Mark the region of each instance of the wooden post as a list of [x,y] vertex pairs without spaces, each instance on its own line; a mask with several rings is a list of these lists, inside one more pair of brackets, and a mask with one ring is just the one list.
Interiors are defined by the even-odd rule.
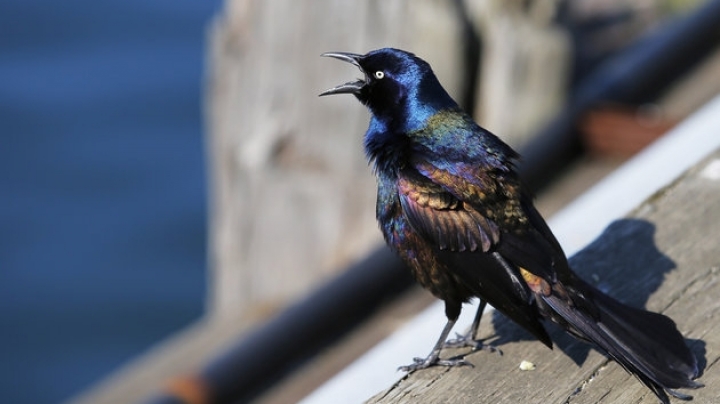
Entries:
[[571,63],[571,49],[569,34],[553,23],[558,0],[467,0],[470,16],[483,41],[479,77],[477,81],[475,117],[482,125],[499,136],[513,147],[521,146],[556,114],[564,104]]

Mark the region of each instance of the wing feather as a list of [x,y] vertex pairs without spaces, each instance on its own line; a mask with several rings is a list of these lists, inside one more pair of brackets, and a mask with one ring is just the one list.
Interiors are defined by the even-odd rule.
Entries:
[[[409,183],[426,181],[429,185],[423,186],[436,194],[443,194],[444,201],[450,196],[457,200],[454,209],[419,211],[414,220],[445,223],[441,216],[449,213],[458,216],[457,226],[441,226],[435,238],[441,247],[460,251],[459,246],[472,247],[475,243],[475,248],[467,248],[472,251],[479,250],[487,252],[495,248],[510,262],[550,282],[555,282],[558,276],[562,277],[569,271],[565,255],[545,222],[532,205],[530,197],[523,193],[519,178],[513,172],[480,165],[473,166],[465,162],[459,162],[453,169],[450,162],[444,162],[445,168],[440,168],[426,161],[418,159],[413,162],[418,174],[406,176]],[[461,242],[448,242],[452,232],[462,231]]]
[[460,201],[453,195],[426,178],[422,178],[418,175],[413,176],[405,175],[399,179],[398,188],[402,208],[414,229],[433,242],[442,250],[459,251],[479,251],[488,252],[500,237],[497,225],[466,204]]
[[447,265],[447,269],[464,280],[464,284],[499,310],[520,324],[548,346],[552,346],[549,336],[538,319],[536,309],[531,303],[531,291],[523,279],[517,264],[512,258],[505,257],[502,251],[506,236],[512,241],[514,236],[509,236],[501,230],[495,220],[480,212],[494,211],[492,207],[487,208],[479,202],[475,204],[460,199],[460,192],[454,192],[452,188],[443,186],[417,172],[404,170],[398,180],[398,194],[402,210],[409,224],[422,239],[439,248],[438,255]]

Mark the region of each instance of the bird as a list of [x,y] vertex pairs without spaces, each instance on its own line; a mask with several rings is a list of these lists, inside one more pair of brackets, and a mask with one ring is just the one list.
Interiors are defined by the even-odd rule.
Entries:
[[[552,341],[542,322],[555,323],[574,337],[594,345],[648,387],[663,404],[670,404],[668,394],[685,401],[693,397],[675,390],[681,388],[700,388],[697,359],[687,346],[675,323],[664,315],[628,306],[603,293],[573,272],[559,243],[533,203],[532,195],[523,184],[516,167],[520,156],[499,138],[476,123],[470,115],[463,111],[442,86],[428,63],[410,52],[393,48],[381,48],[362,55],[348,52],[328,52],[321,55],[347,62],[359,68],[363,77],[326,90],[319,95],[352,94],[369,109],[370,121],[364,137],[364,148],[377,180],[376,218],[386,243],[406,263],[416,280],[444,303],[447,321],[429,355],[399,369],[412,372],[432,366],[457,366],[470,365],[464,357],[440,358],[442,348],[463,346],[494,350],[476,338],[484,307],[488,304],[527,330],[547,347],[552,348]],[[446,341],[465,303],[479,298],[480,304],[468,333]]]

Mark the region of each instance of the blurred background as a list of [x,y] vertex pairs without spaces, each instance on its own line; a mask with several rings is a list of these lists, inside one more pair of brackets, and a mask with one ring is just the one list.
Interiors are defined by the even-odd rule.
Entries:
[[206,256],[207,185],[201,118],[201,91],[208,22],[219,9],[220,1],[35,1],[6,0],[0,3],[0,248],[0,394],[6,403],[54,403],[68,398],[100,380],[125,363],[203,315],[207,293]]
[[[447,89],[482,124],[526,155],[521,168],[538,194],[539,209],[548,216],[720,92],[719,14],[716,0],[449,0],[333,1],[288,0],[41,2],[6,0],[0,4],[0,216],[0,339],[1,347],[0,390],[5,402],[19,403],[189,402],[295,402],[431,302],[430,295],[417,290],[383,247],[374,219],[375,184],[361,147],[368,114],[351,96],[319,100],[317,93],[358,76],[355,68],[317,56],[330,50],[362,53],[385,45],[411,50],[429,62]],[[368,284],[362,297],[344,293],[342,288]]]

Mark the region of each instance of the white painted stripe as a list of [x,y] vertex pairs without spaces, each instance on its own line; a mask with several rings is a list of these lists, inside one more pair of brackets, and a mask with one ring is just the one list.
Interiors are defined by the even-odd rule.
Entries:
[[700,172],[701,177],[711,180],[715,181],[720,180],[720,159],[714,159],[703,169],[701,173]]

